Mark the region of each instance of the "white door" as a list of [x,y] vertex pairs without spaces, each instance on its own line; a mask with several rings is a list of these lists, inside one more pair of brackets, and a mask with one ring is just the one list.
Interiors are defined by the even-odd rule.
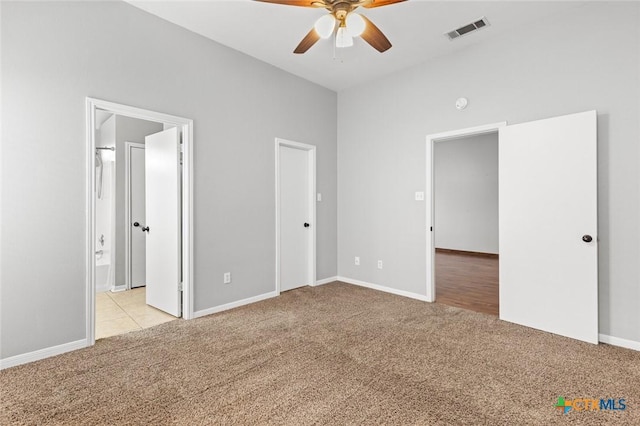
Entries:
[[129,187],[130,225],[131,229],[130,234],[130,282],[132,288],[144,286],[146,282],[146,258],[145,254],[146,250],[146,232],[141,231],[145,226],[145,150],[143,144],[132,144],[128,144],[129,154]]
[[309,205],[309,151],[284,146],[280,146],[279,151],[280,234],[280,291],[285,291],[311,284],[310,277],[310,264],[309,259],[310,253],[311,229]]
[[582,113],[504,127],[499,130],[499,181],[500,319],[592,343],[598,342],[597,155],[596,111]]
[[181,260],[180,231],[181,218],[180,213],[180,146],[178,128],[171,129],[145,137],[146,228],[148,227],[146,239],[146,303],[177,317],[181,315],[181,297],[179,287],[181,276],[180,264]]

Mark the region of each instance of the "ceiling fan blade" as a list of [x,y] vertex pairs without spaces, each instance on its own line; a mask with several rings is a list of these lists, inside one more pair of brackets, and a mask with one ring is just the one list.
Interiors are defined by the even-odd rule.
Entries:
[[275,4],[295,6],[316,8],[321,7],[326,7],[324,0],[253,0],[256,1]]
[[368,4],[364,4],[363,7],[368,8],[372,8],[385,6],[389,5],[406,1],[407,0],[371,0]]
[[317,33],[313,27],[310,32],[306,35],[295,49],[293,53],[298,54],[303,54],[318,41],[320,37]]
[[384,52],[393,46],[392,45],[385,35],[384,35],[380,29],[367,18],[365,16],[361,15],[366,23],[365,31],[361,34],[361,38],[362,38],[374,48],[380,52]]

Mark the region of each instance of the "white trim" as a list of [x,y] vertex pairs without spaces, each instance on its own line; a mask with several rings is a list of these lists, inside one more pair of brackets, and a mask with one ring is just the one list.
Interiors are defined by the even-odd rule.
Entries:
[[336,276],[332,276],[334,277],[329,277],[324,279],[318,280],[316,281],[314,285],[317,286],[326,284],[338,281],[338,277]]
[[426,195],[425,199],[427,204],[426,209],[426,251],[427,255],[426,268],[426,300],[431,302],[435,301],[435,233],[431,230],[435,226],[434,219],[435,212],[434,193],[434,178],[433,174],[434,170],[433,164],[434,158],[433,153],[434,147],[434,143],[455,138],[496,132],[502,127],[506,126],[508,122],[505,121],[462,129],[432,134],[426,136],[426,168],[425,172],[426,178]]
[[308,152],[309,169],[309,206],[311,230],[311,238],[309,244],[308,275],[307,282],[313,286],[316,281],[316,236],[317,232],[316,213],[316,146],[287,140],[279,138],[275,138],[275,199],[276,235],[275,284],[275,291],[279,296],[280,292],[280,192],[279,169],[279,150],[281,146],[302,150]]
[[183,306],[182,313],[183,319],[189,320],[193,318],[194,304],[194,232],[193,225],[194,221],[193,190],[194,173],[193,168],[194,163],[193,154],[193,121],[188,119],[188,125],[182,125],[182,143],[181,147],[182,151],[182,222],[183,226],[182,233],[182,272]]
[[126,289],[131,289],[131,254],[131,186],[131,148],[145,149],[145,144],[125,141],[124,145],[125,147],[125,226],[125,279]]
[[118,285],[120,286],[113,285],[115,286],[111,287],[110,291],[114,293],[116,292],[120,292],[128,290],[128,289],[127,285]]
[[229,303],[222,305],[194,312],[193,318],[197,318],[213,314],[257,302],[275,297],[279,295],[276,291],[271,292]]
[[[86,180],[87,184],[86,189],[86,213],[85,217],[86,225],[86,245],[85,249],[86,257],[86,275],[85,279],[86,283],[85,317],[86,323],[86,339],[85,343],[87,347],[95,344],[95,300],[96,296],[95,275],[95,231],[96,227],[95,220],[95,184],[96,180],[95,173],[95,147],[96,149],[95,136],[96,130],[95,105],[88,97],[86,100],[86,125],[87,157]],[[115,242],[112,242],[112,249],[115,248]]]
[[86,339],[84,339],[75,341],[51,347],[38,350],[31,352],[18,355],[3,359],[0,359],[0,370],[28,363],[54,356],[89,346]]
[[629,340],[608,335],[603,334],[599,334],[599,342],[608,344],[624,348],[640,351],[640,342],[638,341]]
[[86,191],[86,327],[86,347],[95,344],[95,216],[95,200],[93,195],[95,186],[95,109],[101,109],[116,114],[128,117],[158,122],[181,128],[183,141],[182,205],[182,250],[183,298],[182,315],[184,319],[193,319],[193,184],[193,120],[157,112],[87,97],[86,102],[86,144],[87,148]]
[[345,283],[359,286],[375,290],[393,294],[422,301],[429,302],[427,296],[416,293],[406,291],[366,282],[345,277],[339,276],[338,275],[337,280]]

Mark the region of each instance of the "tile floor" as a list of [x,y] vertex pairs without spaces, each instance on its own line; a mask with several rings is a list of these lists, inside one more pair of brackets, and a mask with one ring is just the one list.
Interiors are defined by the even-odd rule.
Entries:
[[146,291],[145,287],[140,287],[135,289],[119,292],[110,292],[98,293],[96,297],[96,339],[123,334],[132,331],[151,327],[159,324],[177,319],[177,318],[145,304],[145,299]]

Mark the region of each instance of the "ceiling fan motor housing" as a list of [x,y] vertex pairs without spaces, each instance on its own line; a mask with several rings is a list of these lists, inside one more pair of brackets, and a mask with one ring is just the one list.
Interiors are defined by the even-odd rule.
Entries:
[[347,15],[358,7],[358,4],[354,5],[348,1],[338,1],[334,3],[328,8],[332,13],[336,19],[342,23],[345,19]]

